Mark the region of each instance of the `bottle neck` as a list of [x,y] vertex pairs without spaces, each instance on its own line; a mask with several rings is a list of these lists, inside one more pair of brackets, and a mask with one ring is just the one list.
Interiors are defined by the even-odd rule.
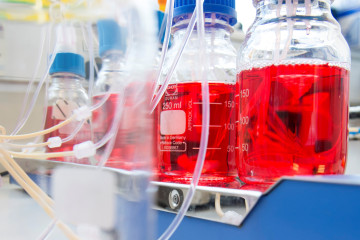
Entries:
[[309,18],[308,20],[316,19],[321,20],[327,19],[331,17],[331,0],[254,0],[254,5],[256,9],[256,19],[271,18],[294,18],[292,17],[301,18]]
[[125,59],[124,54],[120,51],[107,51],[102,57],[102,64],[101,71],[104,72],[119,71],[123,71],[125,64]]
[[[223,19],[213,13],[209,14],[205,14],[205,40],[208,45],[212,46],[215,42],[222,41],[230,41],[230,33],[233,32],[233,28],[230,26],[229,21],[225,16]],[[192,15],[193,14],[187,14],[179,16],[175,19],[172,31],[173,33],[173,44],[175,45],[179,42],[181,42],[187,30],[188,24]],[[196,24],[190,38],[188,44],[197,43],[197,29]]]
[[[204,24],[205,22],[205,29],[223,29],[227,31],[229,34],[234,31],[233,30],[232,26],[230,24],[230,18],[229,16],[213,13],[205,13]],[[177,31],[188,27],[188,25],[192,16],[192,13],[188,13],[190,14],[185,14],[175,17],[173,21],[172,32],[175,34]],[[193,31],[196,31],[197,27],[196,23]]]
[[78,75],[71,73],[61,72],[59,73],[55,73],[51,75],[51,87],[65,88],[68,89],[76,89],[83,88],[81,82],[84,79]]

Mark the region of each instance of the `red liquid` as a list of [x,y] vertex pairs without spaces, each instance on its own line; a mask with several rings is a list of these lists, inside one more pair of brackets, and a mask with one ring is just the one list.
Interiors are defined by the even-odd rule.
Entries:
[[238,162],[238,171],[240,179],[247,183],[272,183],[282,176],[291,175],[344,174],[347,150],[348,96],[349,71],[335,66],[298,64],[300,65],[287,65],[271,66],[243,71],[237,76],[237,96],[240,110],[238,114],[238,145],[240,149],[240,158]]
[[[105,166],[110,167],[128,170],[143,169],[148,170],[151,164],[150,161],[154,159],[153,152],[153,143],[152,136],[150,133],[153,126],[148,114],[149,98],[146,98],[147,90],[136,85],[128,87],[125,92],[121,119],[120,124],[112,151],[107,161]],[[93,112],[93,124],[94,142],[98,142],[108,131],[111,128],[113,119],[114,119],[119,96],[116,92],[110,95],[106,102],[98,109]],[[99,162],[105,150],[106,145],[97,150],[96,158]],[[93,98],[94,105],[95,104],[103,99],[104,95],[98,95]]]
[[[67,142],[62,143],[61,147],[55,148],[50,148],[46,147],[46,152],[56,152],[73,151],[73,146],[80,143],[91,140],[91,135],[90,126],[87,121],[83,126],[81,130],[75,135],[73,139]],[[47,141],[49,137],[54,137],[58,136],[62,139],[64,139],[70,135],[78,126],[79,122],[75,121],[70,123],[57,130],[45,135],[44,137],[44,141]],[[66,119],[57,119],[53,115],[53,106],[49,106],[47,109],[47,114],[46,118],[45,129],[52,127],[60,123]],[[89,164],[88,158],[78,159],[74,156],[67,156],[63,157],[52,158],[55,159],[53,160],[68,162],[80,163],[85,164]],[[65,118],[70,117],[69,115]]]
[[[158,144],[160,180],[164,181],[188,184],[191,180],[194,169],[196,163],[200,145],[202,117],[202,104],[201,83],[192,83],[170,84],[157,108],[157,116],[158,130],[157,137]],[[208,146],[204,165],[199,183],[200,185],[215,186],[231,186],[236,184],[235,149],[236,140],[235,119],[235,104],[234,100],[235,84],[215,83],[209,83],[210,101],[210,122]]]

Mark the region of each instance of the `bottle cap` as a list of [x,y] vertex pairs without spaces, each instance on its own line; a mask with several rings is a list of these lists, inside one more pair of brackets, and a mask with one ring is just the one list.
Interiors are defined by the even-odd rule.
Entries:
[[124,52],[126,48],[125,37],[125,31],[118,25],[116,21],[109,19],[102,19],[104,20],[100,20],[97,22],[99,41],[99,54],[102,58],[106,51],[113,50],[119,50]]
[[[263,0],[253,0],[253,5],[255,6],[262,1],[265,1]],[[335,0],[330,0],[331,5]],[[357,1],[359,0],[355,0]],[[284,3],[285,5],[285,2]]]
[[158,0],[159,8],[160,11],[165,12],[166,4],[166,0]]
[[[235,8],[235,0],[204,0],[204,13],[217,13],[229,16],[230,17],[229,22],[230,25],[235,25],[237,21],[237,14]],[[192,13],[194,10],[196,4],[196,0],[175,0],[174,5],[174,17],[176,17],[183,14]]]
[[54,60],[49,72],[50,75],[54,73],[63,72],[73,73],[82,77],[85,77],[84,59],[81,55],[73,53],[65,52],[67,53],[57,53]]

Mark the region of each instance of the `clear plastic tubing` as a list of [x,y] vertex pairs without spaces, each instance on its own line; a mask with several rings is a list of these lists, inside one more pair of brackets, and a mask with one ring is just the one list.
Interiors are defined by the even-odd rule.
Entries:
[[182,41],[181,46],[182,46],[177,54],[165,79],[164,82],[160,88],[155,95],[155,97],[151,103],[151,114],[157,106],[165,92],[171,79],[175,69],[178,63],[184,49],[185,48],[188,41],[194,28],[196,21],[196,12],[194,9],[194,12],[190,20],[185,36]]
[[106,162],[110,155],[115,143],[117,133],[120,126],[120,121],[122,116],[124,103],[124,93],[122,92],[123,93],[120,92],[118,96],[119,96],[117,100],[115,114],[115,116],[112,122],[110,129],[103,138],[99,142],[94,145],[97,149],[101,147],[107,143],[110,139],[110,142],[106,145],[105,150],[98,165],[99,169],[105,166]]
[[[89,34],[88,33],[88,37],[86,36],[83,24],[80,24],[82,35],[82,36],[85,41],[85,45],[88,49],[89,48],[89,44],[87,38],[91,35],[92,39],[95,43],[95,45],[98,45],[98,41],[92,29],[91,30],[91,34]],[[99,71],[97,66],[95,62],[94,62],[93,66],[96,73],[100,72]],[[95,55],[93,53],[93,55],[95,59]],[[90,94],[89,92],[88,94]],[[90,57],[90,54],[89,55]]]
[[[160,60],[159,65],[160,66],[156,74],[156,81],[154,85],[155,86],[153,90],[153,97],[156,96],[157,87],[159,82],[162,70],[164,64],[164,60],[168,49],[170,38],[172,22],[173,17],[174,5],[174,0],[168,0],[166,6],[166,10],[165,15],[166,17],[163,22],[164,22],[166,18],[166,23],[165,36],[162,48],[161,56]],[[159,39],[160,37],[159,42],[161,42],[162,35],[163,29],[164,24],[163,23],[160,30]]]
[[87,25],[88,36],[88,40],[89,58],[89,81],[88,92],[88,96],[90,100],[90,102],[92,101],[92,97],[94,84],[94,59],[93,34],[91,23],[89,22]]
[[82,127],[86,121],[87,120],[82,120],[76,127],[72,133],[67,137],[63,139],[62,138],[62,143],[65,143],[71,141],[81,129]]
[[46,228],[41,234],[38,238],[38,240],[44,240],[49,239],[49,237],[53,232],[56,226],[57,223],[58,225],[59,220],[56,218],[52,220]]
[[31,101],[29,107],[28,105],[28,109],[23,117],[18,123],[11,135],[16,135],[22,128],[25,124],[31,113],[34,107],[42,87],[48,76],[50,68],[54,60],[57,53],[57,44],[56,44],[52,52],[48,67],[47,67],[46,71],[43,75],[40,82],[39,82]]
[[112,122],[112,124],[109,131],[103,136],[101,140],[94,144],[97,149],[102,147],[103,146],[112,138],[116,139],[115,138],[115,136],[114,136],[117,132],[119,123],[121,118],[123,106],[123,92],[118,92],[119,97],[116,105],[115,116]]
[[[208,140],[209,130],[209,122],[210,118],[209,105],[209,88],[206,76],[207,70],[206,72],[207,64],[205,63],[199,71],[201,77],[203,98],[202,101],[203,101],[202,108],[203,114],[202,123],[203,127],[201,131],[201,136],[200,147],[198,156],[194,171],[193,176],[189,189],[188,193],[178,213],[172,222],[159,239],[169,239],[176,230],[180,224],[184,217],[190,205],[200,178],[202,169],[204,164]],[[204,37],[205,33],[204,26],[204,19],[203,4],[204,0],[196,0],[196,6],[194,10],[193,17],[197,12],[197,21],[199,42],[200,48],[199,61],[203,63],[205,62],[204,53],[205,55],[204,42]]]
[[[72,140],[81,129],[84,124],[87,121],[85,120],[84,120],[80,122],[72,133],[67,137],[63,139],[62,138],[62,143],[64,143]],[[91,112],[96,110],[102,106],[107,100],[111,94],[110,91],[99,101],[99,102],[90,107],[90,110]],[[107,138],[101,141],[101,143],[97,143],[96,146],[100,147],[99,148],[105,144],[108,140],[109,139],[107,136]]]
[[39,71],[42,57],[44,52],[46,36],[49,36],[51,32],[51,25],[49,25],[48,33],[46,33],[42,32],[41,37],[41,46],[43,46],[41,49],[38,59],[38,61],[35,69],[36,69],[32,78],[27,87],[26,93],[23,102],[22,107],[17,126],[16,126],[14,131],[16,131],[22,124],[23,126],[22,122],[24,122],[25,123],[27,119],[24,121],[24,117],[30,93],[30,92],[35,81],[35,79]]
[[[41,129],[45,129],[46,118],[48,105],[48,94],[49,84],[49,80],[48,77],[45,83],[45,89],[43,109],[43,115],[41,125]],[[42,136],[37,136],[34,140],[35,143],[37,143],[41,141],[42,140]]]

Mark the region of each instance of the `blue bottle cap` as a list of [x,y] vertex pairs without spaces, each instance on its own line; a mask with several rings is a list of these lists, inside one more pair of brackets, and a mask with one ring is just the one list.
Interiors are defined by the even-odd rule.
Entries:
[[125,35],[125,31],[118,25],[116,21],[109,19],[103,19],[105,20],[100,20],[97,22],[99,41],[99,54],[102,58],[106,51],[113,50],[119,50],[124,52],[126,48]]
[[57,53],[49,71],[49,74],[53,74],[55,73],[62,72],[73,73],[82,77],[85,77],[85,74],[84,59],[81,55],[73,53],[67,52],[65,53]]
[[[235,0],[204,0],[204,13],[217,13],[229,16],[230,17],[229,22],[231,26],[235,25],[237,21],[237,14],[235,8]],[[174,17],[180,16],[180,15],[184,14],[193,13],[196,4],[196,0],[175,0],[174,3]]]

